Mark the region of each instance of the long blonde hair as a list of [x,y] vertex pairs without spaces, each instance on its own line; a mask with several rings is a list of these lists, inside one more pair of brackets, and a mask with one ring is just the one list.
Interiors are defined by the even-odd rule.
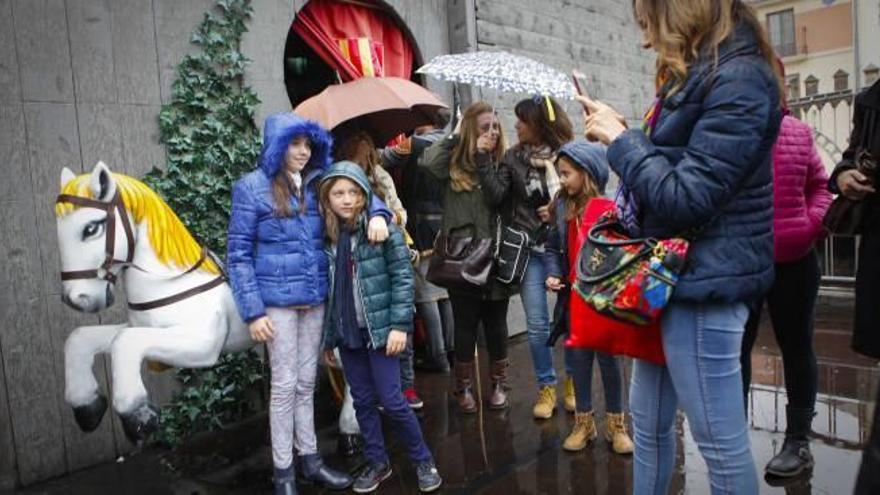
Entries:
[[335,157],[337,161],[345,160],[357,163],[365,171],[372,189],[375,194],[380,198],[385,199],[387,192],[379,180],[376,171],[377,167],[381,167],[381,160],[372,137],[365,131],[358,131],[346,139],[338,149]]
[[[319,197],[325,225],[325,236],[335,244],[339,235],[339,229],[340,219],[336,213],[332,211],[330,204],[329,193],[333,186],[338,182],[343,179],[353,182],[353,180],[345,177],[335,177],[321,184],[319,192]],[[361,218],[366,208],[366,192],[362,191],[361,200],[355,207],[355,213],[346,226],[350,229],[354,229]]]
[[[477,140],[480,135],[477,120],[480,114],[489,112],[494,114],[494,108],[486,102],[479,101],[472,104],[466,109],[462,118],[460,140],[457,146],[452,151],[449,168],[451,189],[456,192],[471,191],[478,183],[474,158],[477,151]],[[496,163],[500,161],[507,146],[504,132],[499,121],[499,138],[496,146],[492,154],[492,158]]]
[[765,30],[752,8],[740,0],[633,0],[632,4],[635,18],[645,34],[646,40],[657,52],[655,85],[659,88],[667,81],[671,81],[670,94],[679,90],[686,79],[688,67],[696,61],[702,52],[709,51],[714,54],[717,63],[719,45],[732,34],[737,23],[741,21],[749,25],[754,31],[760,52],[774,70],[780,95],[784,94],[782,82],[774,62],[775,55]]

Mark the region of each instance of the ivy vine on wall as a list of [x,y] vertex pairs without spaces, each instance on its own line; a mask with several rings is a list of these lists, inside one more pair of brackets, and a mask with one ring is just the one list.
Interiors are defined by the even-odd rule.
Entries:
[[[167,160],[164,169],[155,168],[146,175],[145,182],[164,198],[198,240],[223,258],[226,251],[226,231],[230,212],[231,190],[234,181],[253,168],[260,149],[260,136],[253,119],[259,99],[251,89],[243,84],[244,71],[249,61],[240,50],[240,43],[253,10],[250,0],[217,0],[215,9],[207,13],[192,35],[191,42],[201,48],[197,53],[185,56],[178,66],[170,103],[163,106],[159,115],[160,141],[166,146]],[[263,375],[262,361],[254,351],[222,355],[217,366],[204,370],[178,370],[178,376],[184,387],[162,411],[160,429],[153,440],[174,447],[194,432],[217,429],[252,414],[255,408],[252,394]]]

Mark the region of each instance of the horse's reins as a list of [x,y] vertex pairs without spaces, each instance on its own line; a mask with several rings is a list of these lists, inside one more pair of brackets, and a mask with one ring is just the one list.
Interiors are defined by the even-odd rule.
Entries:
[[[124,269],[132,267],[145,273],[149,272],[133,263],[134,247],[135,247],[133,229],[120,197],[117,191],[109,202],[105,202],[68,194],[61,194],[57,196],[56,203],[69,203],[80,206],[99,209],[106,212],[105,258],[102,264],[96,269],[72,271],[61,271],[61,281],[83,279],[94,279],[104,280],[112,284],[116,282],[117,276],[113,271],[113,267],[120,266]],[[137,311],[145,311],[169,305],[207,291],[225,283],[226,278],[221,269],[221,275],[210,281],[177,294],[154,300],[141,303],[128,302],[129,309]],[[115,259],[116,225],[115,218],[118,210],[125,234],[128,250],[125,260]],[[203,247],[198,261],[191,267],[184,272],[169,278],[174,279],[191,273],[198,269],[206,260],[210,254],[207,248]]]

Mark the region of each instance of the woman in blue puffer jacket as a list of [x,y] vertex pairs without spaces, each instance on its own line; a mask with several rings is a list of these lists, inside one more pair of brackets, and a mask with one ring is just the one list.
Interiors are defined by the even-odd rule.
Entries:
[[[293,460],[294,446],[301,460],[302,476],[335,489],[345,489],[353,483],[351,476],[326,468],[318,454],[313,415],[313,399],[318,360],[321,348],[324,307],[328,292],[328,262],[323,250],[324,230],[318,204],[318,184],[330,162],[332,140],[328,132],[315,123],[287,112],[268,116],[264,126],[262,150],[256,170],[245,175],[235,183],[232,195],[232,209],[228,232],[228,273],[238,311],[249,326],[251,337],[257,342],[267,342],[272,376],[271,385],[270,422],[273,452],[275,494],[296,494]],[[382,241],[388,236],[387,223],[391,215],[381,202],[371,203],[371,211],[385,217],[371,220],[370,239]]]
[[624,186],[618,206],[625,226],[633,236],[665,238],[687,235],[692,241],[686,267],[660,323],[666,366],[635,360],[630,398],[635,437],[633,494],[666,494],[675,458],[675,408],[682,407],[708,469],[712,493],[757,494],[757,477],[742,407],[740,364],[740,347],[748,311],[745,303],[763,295],[773,281],[773,265],[771,152],[781,119],[779,80],[771,67],[775,57],[764,30],[751,8],[741,0],[633,0],[635,18],[642,30],[644,46],[657,51],[658,98],[641,129],[626,129],[622,116],[608,106],[585,97],[587,138],[608,144],[607,159]]

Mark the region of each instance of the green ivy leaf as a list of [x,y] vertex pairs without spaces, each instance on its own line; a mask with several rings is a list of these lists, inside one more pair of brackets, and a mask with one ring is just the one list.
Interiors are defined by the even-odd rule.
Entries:
[[[225,256],[231,185],[236,179],[253,168],[260,149],[259,132],[254,122],[254,115],[260,102],[255,92],[242,84],[242,76],[250,60],[240,51],[241,40],[253,10],[250,0],[216,0],[216,11],[206,13],[189,40],[201,50],[183,58],[176,70],[177,78],[173,83],[171,101],[162,107],[157,120],[160,139],[168,152],[164,168],[154,167],[143,180],[166,200],[196,238],[221,257]],[[221,428],[225,425],[242,419],[253,412],[245,394],[263,379],[263,362],[255,352],[222,355],[214,368],[206,370],[179,370],[177,376],[184,387],[162,411],[159,430],[153,440],[174,447],[188,436],[200,431]]]

